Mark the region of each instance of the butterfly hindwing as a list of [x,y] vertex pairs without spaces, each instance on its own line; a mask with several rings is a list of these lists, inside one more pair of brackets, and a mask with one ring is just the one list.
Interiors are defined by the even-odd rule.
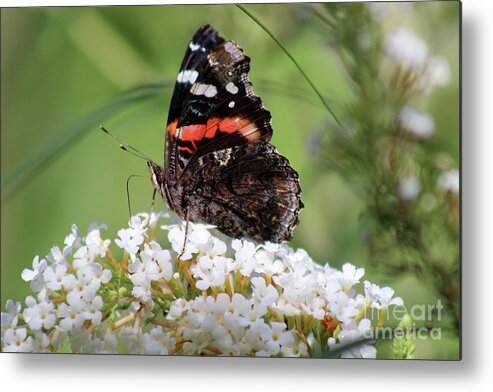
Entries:
[[221,232],[232,237],[247,237],[256,240],[269,239],[277,243],[291,239],[293,230],[299,222],[298,214],[303,205],[301,200],[298,174],[291,167],[288,160],[279,154],[271,144],[263,142],[232,147],[203,155],[192,162],[189,173],[184,175],[182,195],[187,195],[183,199],[190,220],[215,224]]

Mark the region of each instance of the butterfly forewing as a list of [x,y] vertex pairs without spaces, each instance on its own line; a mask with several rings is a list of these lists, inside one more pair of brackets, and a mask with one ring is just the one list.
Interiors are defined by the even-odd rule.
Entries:
[[205,26],[196,33],[189,45],[177,81],[168,123],[168,159],[174,162],[168,161],[172,177],[178,179],[191,158],[195,155],[227,147],[259,140],[269,141],[272,134],[270,113],[263,105],[261,100],[253,92],[251,83],[248,78],[250,60],[235,43],[223,39],[209,26]]

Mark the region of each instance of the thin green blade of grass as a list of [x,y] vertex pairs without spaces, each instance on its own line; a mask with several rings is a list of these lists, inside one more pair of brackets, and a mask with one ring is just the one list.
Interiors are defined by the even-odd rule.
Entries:
[[[311,105],[315,105],[320,106],[321,104],[319,100],[314,97],[311,91],[305,89],[301,87],[290,85],[276,81],[272,81],[267,79],[259,79],[259,88],[264,92],[272,93],[290,99],[297,101],[304,104]],[[326,97],[323,98],[330,102],[330,99]]]
[[337,123],[341,125],[339,120],[322,95],[318,90],[315,85],[307,75],[297,61],[275,35],[256,17],[250,12],[241,4],[236,4],[237,7],[249,17],[271,37],[274,41],[281,49],[290,59],[319,98],[324,106],[332,116]]
[[2,176],[1,183],[2,190],[1,195],[2,201],[6,201],[13,196],[26,185],[33,176],[38,175],[44,171],[57,159],[77,143],[83,136],[87,134],[87,130],[99,125],[102,121],[106,121],[112,116],[121,110],[126,108],[133,104],[165,94],[165,88],[170,86],[175,83],[173,82],[166,82],[149,84],[136,87],[119,94],[112,100],[83,117],[61,129],[46,143],[27,157],[4,176]]

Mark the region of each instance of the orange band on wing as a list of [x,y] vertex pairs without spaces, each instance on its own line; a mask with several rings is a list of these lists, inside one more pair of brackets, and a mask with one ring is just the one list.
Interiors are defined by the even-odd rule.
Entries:
[[183,126],[179,136],[180,140],[189,141],[191,142],[200,140],[202,137],[207,128],[206,124],[196,124],[192,125]]
[[258,128],[255,123],[250,120],[246,118],[236,117],[232,117],[222,120],[219,124],[219,130],[224,133],[232,133],[237,132],[246,138],[250,141],[256,140],[260,138],[260,134],[256,132]]
[[167,130],[167,134],[172,138],[174,138],[176,133],[177,123],[178,125],[178,119],[175,120],[168,124],[166,130]]
[[185,151],[191,154],[195,153],[193,152],[195,151],[186,146],[181,146],[178,148],[182,151]]
[[186,141],[194,142],[195,141],[199,141],[205,138],[210,139],[214,138],[218,130],[222,133],[231,133],[238,132],[250,141],[256,140],[261,136],[257,131],[258,129],[254,122],[246,118],[242,118],[238,116],[233,117],[221,119],[221,118],[214,117],[208,120],[207,124],[196,124],[184,126],[180,134],[180,139]]

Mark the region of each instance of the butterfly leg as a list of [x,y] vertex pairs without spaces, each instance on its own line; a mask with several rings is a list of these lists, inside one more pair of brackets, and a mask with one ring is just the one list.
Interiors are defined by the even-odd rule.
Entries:
[[157,190],[158,189],[154,189],[152,198],[151,205],[151,206],[150,214],[151,216],[154,211],[155,205],[155,198]]
[[185,225],[185,229],[184,240],[182,250],[179,256],[178,255],[178,259],[181,259],[185,251],[185,249],[188,237],[189,219],[188,210],[186,210],[185,215],[186,224]]

